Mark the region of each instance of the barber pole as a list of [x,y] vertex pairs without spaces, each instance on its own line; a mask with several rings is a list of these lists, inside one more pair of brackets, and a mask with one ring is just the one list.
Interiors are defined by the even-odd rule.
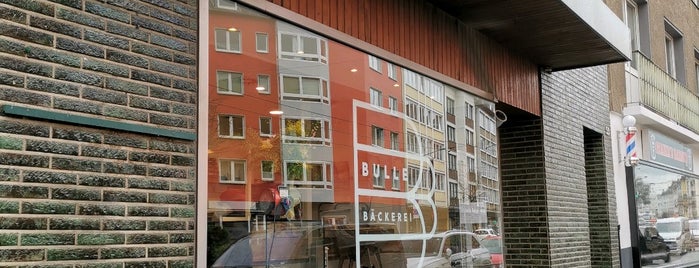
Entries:
[[638,161],[636,146],[636,129],[633,127],[628,127],[626,131],[626,151],[625,162],[626,166],[631,166],[635,165]]

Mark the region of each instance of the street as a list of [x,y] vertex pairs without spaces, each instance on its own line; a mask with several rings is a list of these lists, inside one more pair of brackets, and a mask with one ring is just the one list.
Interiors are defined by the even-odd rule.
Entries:
[[644,265],[644,267],[662,268],[669,267],[699,267],[699,251],[692,251],[682,255],[672,255],[670,263],[665,263],[661,260],[657,260],[650,264]]

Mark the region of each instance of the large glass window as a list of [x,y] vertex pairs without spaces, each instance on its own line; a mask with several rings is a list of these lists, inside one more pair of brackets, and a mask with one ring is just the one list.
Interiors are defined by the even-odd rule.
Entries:
[[327,90],[328,85],[327,80],[315,77],[306,77],[300,76],[282,75],[282,94],[284,99],[327,103],[329,102],[328,89]]
[[234,28],[227,29],[215,29],[215,45],[217,51],[226,52],[237,52],[237,53],[241,52],[241,32]]
[[243,93],[243,74],[234,72],[224,71],[216,71],[217,83],[217,93],[229,94],[242,95]]

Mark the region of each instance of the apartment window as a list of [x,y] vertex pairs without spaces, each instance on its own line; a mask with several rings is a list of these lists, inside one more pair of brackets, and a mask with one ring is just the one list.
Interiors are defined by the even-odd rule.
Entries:
[[329,103],[329,97],[328,84],[326,80],[314,77],[293,76],[283,75],[282,78],[282,84],[283,88],[282,91],[283,99],[288,100],[293,100]]
[[322,185],[327,186],[331,184],[332,180],[332,164],[325,162],[286,162],[284,171],[286,180],[292,184],[300,186],[307,185],[313,187],[313,186]]
[[384,145],[384,130],[381,128],[374,126],[372,126],[372,143],[373,145],[383,147]]
[[391,148],[393,150],[399,150],[400,146],[399,134],[395,132],[391,132],[390,134]]
[[406,150],[407,152],[416,153],[418,152],[418,139],[415,133],[409,132],[407,132],[405,137],[406,141]]
[[681,83],[686,84],[686,75],[684,62],[683,41],[681,32],[671,23],[665,19],[664,24],[666,33],[665,37],[666,67],[667,73]]
[[268,75],[258,75],[257,78],[257,88],[256,88],[259,93],[268,94],[270,94],[270,76]]
[[418,168],[413,166],[409,166],[408,169],[408,185],[411,186],[415,186],[420,173]]
[[228,1],[217,0],[216,6],[219,8],[227,9],[232,10],[238,10],[238,6],[236,2]]
[[466,129],[466,144],[469,145],[475,145],[475,137],[474,132],[468,129]]
[[433,142],[433,149],[435,153],[434,154],[436,160],[444,160],[445,148],[443,143],[435,142]]
[[445,174],[441,173],[435,173],[435,178],[434,176],[435,184],[435,190],[442,191],[444,191],[445,190],[446,178]]
[[221,183],[246,183],[246,164],[245,160],[221,159],[219,161],[219,177]]
[[451,126],[447,126],[447,140],[451,142],[455,142],[455,128]]
[[416,73],[406,69],[403,69],[403,77],[405,84],[419,91],[421,90],[420,83],[420,76]]
[[378,58],[372,55],[368,55],[369,61],[369,67],[373,70],[378,72],[381,73],[381,60]]
[[256,33],[256,50],[257,52],[266,53],[268,52],[268,34],[266,33]]
[[442,131],[443,127],[443,115],[438,113],[434,112],[432,127],[437,130]]
[[398,69],[397,71],[397,66],[391,63],[387,63],[387,65],[388,77],[393,80],[396,80],[397,82],[397,75]]
[[280,57],[284,59],[290,59],[308,61],[319,62],[327,64],[327,44],[326,40],[311,36],[302,35],[294,33],[280,33],[279,41]]
[[475,172],[475,159],[472,157],[467,157],[467,163],[469,172]]
[[458,198],[458,187],[457,183],[449,182],[449,198]]
[[263,136],[270,136],[273,134],[272,131],[272,121],[270,117],[260,117],[259,121],[260,123],[260,135]]
[[215,47],[216,51],[226,52],[230,52],[241,53],[241,35],[240,31],[231,29],[215,29]]
[[447,160],[448,165],[448,169],[451,170],[456,170],[457,164],[457,156],[453,154],[448,154],[448,162]]
[[454,100],[448,97],[446,99],[446,110],[447,114],[452,115],[456,114],[454,112],[455,109]]
[[385,186],[385,166],[374,164],[372,165],[372,170],[373,186],[379,188],[384,188]]
[[695,72],[697,87],[696,93],[699,93],[699,59],[697,59],[697,62],[695,64]]
[[400,173],[399,169],[395,168],[394,167],[392,174],[392,189],[396,190],[400,190]]
[[261,176],[262,180],[271,181],[275,180],[274,179],[274,162],[269,160],[265,160],[261,161]]
[[218,115],[218,125],[219,137],[232,138],[244,138],[244,117],[237,115]]
[[398,104],[398,100],[394,97],[389,97],[388,100],[389,109],[394,112],[397,111]]
[[[638,15],[638,7],[634,0],[627,0],[625,6],[626,6],[624,19],[625,23],[629,29],[630,33],[631,47],[631,52],[639,50],[639,46]],[[637,67],[637,62],[634,61],[635,57],[632,57],[632,61],[626,63],[635,68]]]
[[418,112],[418,104],[414,101],[410,99],[406,99],[405,104],[405,112],[408,117],[414,120],[417,120]]
[[286,118],[283,120],[284,140],[285,143],[294,143],[329,144],[330,138],[329,121],[318,119],[294,118]]
[[224,71],[216,71],[217,83],[217,91],[218,93],[238,95],[243,95],[243,74],[239,73]]
[[471,104],[467,102],[466,104],[465,102],[465,109],[466,107],[465,115],[466,119],[473,120],[474,118],[474,106]]
[[370,103],[375,106],[381,107],[382,105],[382,95],[381,91],[378,90],[373,88],[370,88]]

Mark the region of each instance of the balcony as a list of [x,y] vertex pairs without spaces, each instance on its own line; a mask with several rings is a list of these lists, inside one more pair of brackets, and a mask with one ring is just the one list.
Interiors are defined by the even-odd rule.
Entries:
[[667,74],[664,69],[656,65],[649,59],[639,52],[633,52],[633,58],[637,65],[637,87],[635,81],[627,79],[627,101],[629,106],[639,105],[648,109],[696,133],[699,133],[699,97],[696,93],[691,91],[674,78]]

